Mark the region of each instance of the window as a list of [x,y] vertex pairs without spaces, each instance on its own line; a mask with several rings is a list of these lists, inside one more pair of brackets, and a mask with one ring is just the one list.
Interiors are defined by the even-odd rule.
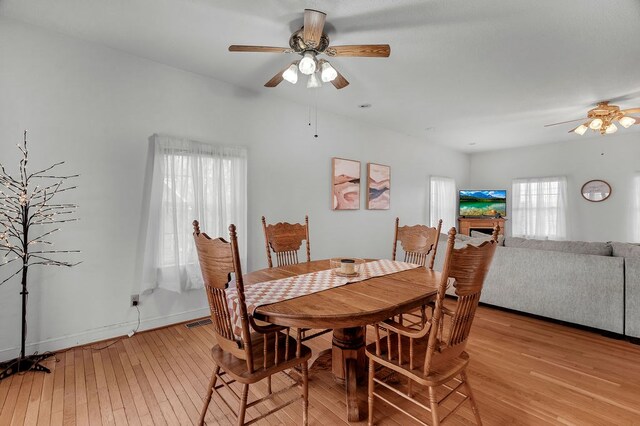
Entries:
[[567,183],[565,177],[547,177],[544,178],[514,179],[512,185],[512,232],[514,236],[541,239],[566,239],[566,191]]
[[228,240],[228,225],[234,223],[238,229],[239,246],[242,262],[246,260],[246,196],[246,149],[239,147],[231,147],[207,144],[155,134],[153,140],[154,148],[153,171],[145,252],[143,283],[147,289],[158,287],[178,292],[202,287],[203,283],[193,240],[193,220],[199,220],[201,229],[213,238],[220,236]]
[[445,177],[432,176],[430,179],[430,225],[435,227],[440,219],[443,219],[442,229],[445,234],[449,228],[456,226],[456,203],[457,197],[455,180],[451,178]]

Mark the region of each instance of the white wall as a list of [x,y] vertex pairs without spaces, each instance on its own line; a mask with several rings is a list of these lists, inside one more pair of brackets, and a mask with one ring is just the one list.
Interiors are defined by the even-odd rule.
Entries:
[[[80,205],[78,214],[82,221],[66,226],[56,239],[56,247],[82,250],[82,264],[72,269],[34,270],[30,282],[28,351],[54,349],[124,334],[135,325],[135,310],[129,307],[130,295],[138,290],[135,274],[144,180],[149,136],[154,133],[167,133],[204,141],[246,145],[249,150],[249,223],[248,236],[248,271],[266,266],[260,216],[264,214],[270,220],[300,221],[309,213],[313,258],[337,256],[385,257],[390,255],[393,220],[398,215],[404,223],[426,222],[428,215],[427,181],[430,174],[453,176],[461,185],[467,183],[468,156],[387,130],[320,111],[320,138],[313,139],[307,125],[307,106],[288,103],[262,90],[252,93],[224,83],[12,21],[0,17],[0,162],[13,166],[20,155],[15,147],[24,128],[29,129],[32,166],[44,165],[54,160],[66,160],[65,170],[80,173],[79,189],[69,196]],[[368,161],[392,166],[391,210],[335,212],[330,210],[330,158],[334,156],[361,160],[363,174]],[[141,299],[143,329],[202,316],[208,312],[202,290],[179,295],[161,290]],[[19,286],[15,280],[0,287],[0,360],[16,356],[19,343]]]
[[[632,211],[632,199],[633,177],[640,169],[640,133],[621,129],[618,134],[593,137],[576,137],[574,141],[521,148],[473,154],[470,159],[470,172],[469,181],[474,188],[508,189],[508,198],[511,192],[511,181],[515,178],[566,175],[568,182],[568,238],[577,240],[594,241],[632,241],[633,218],[640,213]],[[584,183],[595,178],[607,181],[612,187],[612,195],[606,201],[597,203],[590,202],[582,198],[580,190]],[[510,212],[510,199],[508,199],[508,215]]]

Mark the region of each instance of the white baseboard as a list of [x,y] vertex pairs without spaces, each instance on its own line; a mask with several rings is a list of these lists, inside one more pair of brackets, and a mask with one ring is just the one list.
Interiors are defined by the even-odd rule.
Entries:
[[[137,320],[134,321],[121,323],[90,330],[75,334],[31,343],[27,343],[25,350],[27,354],[32,354],[35,352],[42,353],[48,351],[54,351],[87,344],[98,341],[126,335],[137,326]],[[163,316],[145,319],[141,320],[139,331],[142,331],[187,321],[206,316],[210,314],[209,307]],[[0,362],[15,358],[19,355],[20,351],[19,345],[12,348],[0,349]]]

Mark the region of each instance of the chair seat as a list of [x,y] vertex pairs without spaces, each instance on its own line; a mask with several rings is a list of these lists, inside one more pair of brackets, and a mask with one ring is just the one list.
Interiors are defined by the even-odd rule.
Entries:
[[399,366],[397,353],[398,347],[397,334],[393,334],[391,340],[391,360],[388,356],[388,337],[381,338],[380,342],[381,348],[381,356],[376,355],[376,347],[375,342],[366,346],[366,356],[378,363],[416,381],[421,384],[427,386],[438,386],[449,381],[465,369],[469,362],[469,355],[465,352],[461,352],[457,357],[450,359],[438,359],[438,351],[434,355],[434,362],[428,375],[425,376],[423,372],[424,361],[427,348],[427,339],[418,339],[414,340],[413,350],[414,368],[409,369],[410,349],[410,339],[405,336],[401,336],[402,357],[403,364]]
[[[246,360],[238,358],[229,353],[224,351],[219,345],[215,345],[211,351],[214,362],[235,380],[241,383],[254,383],[277,372],[292,368],[309,359],[312,353],[310,348],[301,344],[301,353],[300,357],[296,357],[296,339],[281,333],[268,333],[266,359],[266,368],[264,362],[265,358],[264,347],[264,335],[259,333],[252,333],[251,335],[254,371],[252,373],[248,370]],[[275,338],[276,334],[278,337],[278,349],[277,356],[278,362],[276,366]],[[287,339],[289,340],[288,345],[288,352],[286,346]]]

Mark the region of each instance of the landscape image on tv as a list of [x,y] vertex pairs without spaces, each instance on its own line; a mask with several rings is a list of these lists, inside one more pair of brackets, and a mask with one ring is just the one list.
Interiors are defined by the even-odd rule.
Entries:
[[506,216],[506,190],[459,190],[459,212],[460,216],[495,216],[499,214],[501,216]]

